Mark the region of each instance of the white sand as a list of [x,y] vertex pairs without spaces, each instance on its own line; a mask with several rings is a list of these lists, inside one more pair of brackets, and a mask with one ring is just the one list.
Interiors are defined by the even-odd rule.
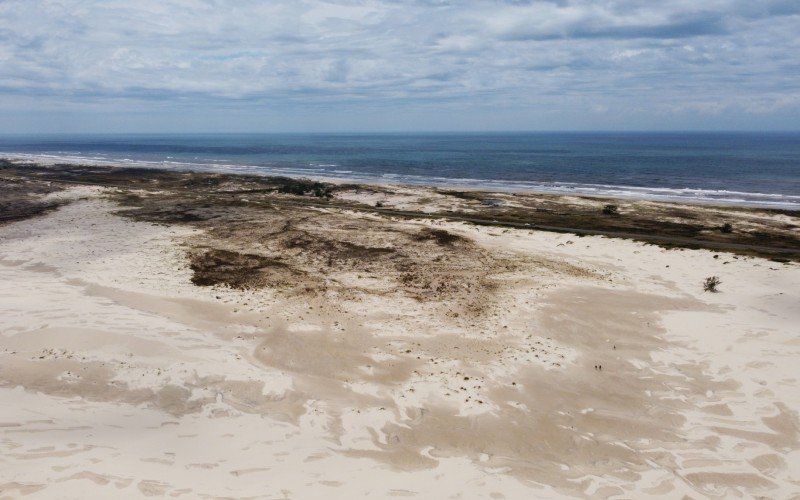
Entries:
[[[333,498],[412,496],[423,498],[550,498],[558,496],[630,497],[703,495],[789,497],[800,494],[800,384],[800,266],[693,250],[668,250],[629,241],[420,221],[461,234],[494,251],[526,256],[548,264],[510,272],[495,316],[480,328],[461,330],[444,321],[414,322],[428,306],[373,296],[345,304],[337,317],[295,312],[297,306],[268,291],[245,292],[192,286],[182,247],[196,232],[189,229],[135,222],[110,214],[114,206],[97,198],[97,189],[79,189],[60,196],[84,198],[45,216],[0,227],[0,498],[122,498],[158,495],[194,497]],[[375,368],[403,362],[407,351],[424,352],[429,364],[400,379],[367,377]],[[702,280],[712,274],[722,278],[721,293],[702,292]],[[550,447],[516,447],[515,443],[551,443]],[[308,353],[318,353],[319,363],[304,364]],[[368,354],[358,347],[377,338]],[[586,271],[586,276],[567,271],[571,265]],[[521,463],[536,464],[530,472]]]

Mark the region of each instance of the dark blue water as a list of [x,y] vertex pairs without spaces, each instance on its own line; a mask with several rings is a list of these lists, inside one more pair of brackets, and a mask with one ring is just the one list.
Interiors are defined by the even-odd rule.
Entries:
[[211,170],[302,176],[316,178],[435,185],[526,191],[536,191],[738,203],[800,208],[800,133],[523,133],[515,134],[362,134],[292,135],[286,134],[178,135],[0,136],[0,156],[29,158],[37,160],[166,167],[180,169]]

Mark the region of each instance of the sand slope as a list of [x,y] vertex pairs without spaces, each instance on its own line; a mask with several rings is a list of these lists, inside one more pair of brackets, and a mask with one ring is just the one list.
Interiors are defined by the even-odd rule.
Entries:
[[[800,493],[799,406],[800,266],[697,250],[667,250],[630,241],[423,221],[402,221],[404,229],[443,229],[470,244],[451,250],[504,258],[507,265],[487,260],[485,296],[453,294],[430,300],[398,292],[382,272],[336,274],[337,286],[322,294],[293,295],[267,288],[246,291],[193,285],[188,255],[206,240],[202,231],[184,226],[160,225],[121,218],[99,188],[80,188],[50,195],[72,201],[54,212],[0,227],[0,497],[61,498],[166,496],[283,498],[416,496],[422,498],[490,498],[740,496],[789,497]],[[462,308],[462,297],[481,299],[487,307],[471,317]],[[702,280],[711,274],[722,277],[721,293],[702,292]],[[356,225],[364,215],[351,214]]]

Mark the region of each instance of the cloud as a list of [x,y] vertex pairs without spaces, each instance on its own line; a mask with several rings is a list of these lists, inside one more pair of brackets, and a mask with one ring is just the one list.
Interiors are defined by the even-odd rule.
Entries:
[[495,30],[501,39],[512,41],[537,41],[559,39],[675,39],[711,35],[722,35],[730,32],[724,21],[717,12],[660,12],[649,10],[636,9],[624,14],[605,8],[590,6],[580,8],[573,6],[561,7],[537,4],[524,9],[509,12],[506,19],[499,18],[495,22]]
[[[542,116],[555,110],[602,109],[605,117],[621,110],[645,110],[650,106],[718,116],[721,110],[738,110],[744,113],[797,112],[797,83],[800,79],[800,3],[795,0],[725,0],[652,2],[648,0],[459,1],[301,0],[291,2],[244,0],[0,0],[0,112],[9,117],[18,112],[23,101],[46,115],[47,107],[118,111],[158,105],[159,113],[171,105],[178,112],[193,108],[234,115],[248,106],[271,111],[353,115],[387,109],[412,109],[421,121],[442,109],[485,112],[484,106],[516,112],[514,126],[524,126],[526,116]],[[681,101],[714,103],[714,105],[672,106]]]

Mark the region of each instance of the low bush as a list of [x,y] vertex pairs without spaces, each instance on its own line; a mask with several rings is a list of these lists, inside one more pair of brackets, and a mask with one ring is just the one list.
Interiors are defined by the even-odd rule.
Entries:
[[722,283],[718,276],[712,276],[706,278],[704,282],[704,291],[711,292],[718,292],[717,287]]
[[283,179],[277,190],[279,193],[303,196],[307,194],[311,194],[316,197],[321,198],[332,198],[332,187],[319,182],[300,179]]
[[617,215],[619,214],[619,210],[617,205],[611,204],[605,204],[602,210],[603,214],[608,215]]

